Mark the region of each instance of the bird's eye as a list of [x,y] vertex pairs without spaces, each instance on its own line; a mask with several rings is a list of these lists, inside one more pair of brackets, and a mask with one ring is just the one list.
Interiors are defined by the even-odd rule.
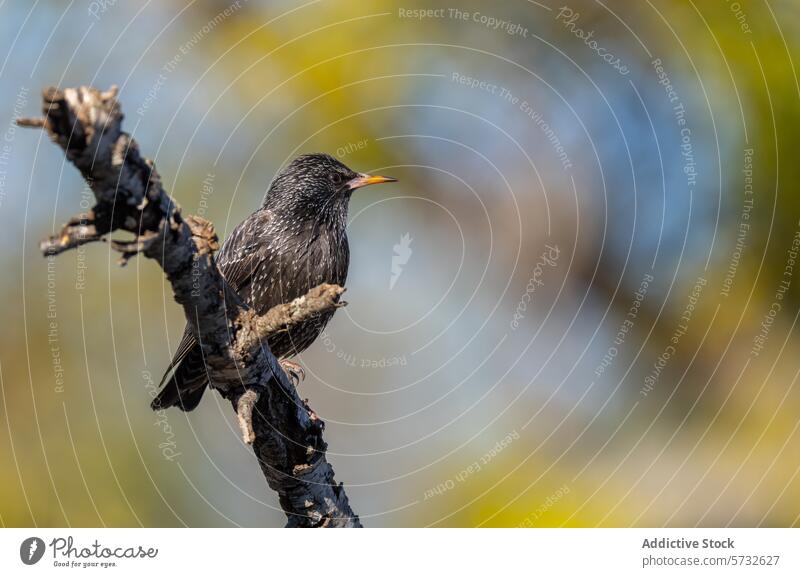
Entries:
[[341,174],[337,172],[333,172],[330,177],[332,182],[337,185],[341,185],[344,181],[344,176]]

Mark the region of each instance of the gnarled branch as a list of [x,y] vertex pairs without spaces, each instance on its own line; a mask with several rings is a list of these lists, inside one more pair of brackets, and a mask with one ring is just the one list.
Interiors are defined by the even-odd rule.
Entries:
[[176,301],[182,305],[193,334],[202,346],[212,386],[233,404],[246,442],[251,444],[269,486],[276,491],[291,527],[360,527],[360,521],[350,507],[344,488],[334,480],[334,472],[325,455],[324,424],[300,397],[266,344],[266,337],[314,315],[345,304],[338,301],[344,289],[335,285],[320,285],[299,299],[273,308],[264,315],[256,315],[227,284],[214,263],[213,254],[219,244],[211,222],[196,216],[183,217],[177,203],[165,192],[153,163],[140,155],[136,142],[120,128],[123,117],[115,88],[104,92],[89,87],[43,90],[44,118],[20,119],[20,126],[42,127],[64,151],[68,160],[77,167],[95,195],[96,203],[91,212],[71,218],[59,234],[41,243],[44,254],[55,254],[104,237],[109,233],[120,229],[134,235],[131,241],[112,241],[111,246],[122,254],[122,263],[140,253],[158,262],[171,284]]

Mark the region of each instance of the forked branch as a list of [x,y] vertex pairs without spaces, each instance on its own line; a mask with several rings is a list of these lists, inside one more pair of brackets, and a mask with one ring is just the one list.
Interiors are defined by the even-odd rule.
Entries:
[[219,244],[211,222],[196,216],[183,217],[179,207],[164,189],[153,163],[140,155],[136,142],[120,128],[123,117],[115,88],[105,92],[89,87],[63,89],[49,88],[43,92],[43,118],[19,119],[19,125],[44,128],[82,175],[95,195],[96,203],[90,212],[72,217],[58,234],[41,242],[44,254],[56,254],[90,242],[102,240],[112,231],[124,230],[133,236],[129,241],[111,241],[111,247],[120,253],[122,264],[139,253],[158,262],[171,284],[176,301],[181,304],[197,341],[201,343],[212,386],[233,404],[245,441],[251,444],[269,486],[276,491],[291,527],[360,527],[360,520],[350,507],[344,488],[335,482],[333,469],[325,457],[324,424],[300,397],[266,344],[266,337],[304,319],[344,304],[339,301],[343,288],[332,285],[320,285],[299,299],[273,308],[264,315],[256,315],[227,284],[215,265],[213,255]]

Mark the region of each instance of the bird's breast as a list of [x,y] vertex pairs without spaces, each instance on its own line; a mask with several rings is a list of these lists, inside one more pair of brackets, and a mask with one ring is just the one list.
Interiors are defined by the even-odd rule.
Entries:
[[265,251],[264,258],[259,262],[247,300],[261,314],[273,306],[290,301],[303,295],[313,288],[323,283],[337,284],[343,286],[347,277],[349,262],[349,248],[346,235],[335,235],[325,231],[313,235],[300,233],[301,234],[279,235],[280,241],[276,242],[276,236],[264,240]]

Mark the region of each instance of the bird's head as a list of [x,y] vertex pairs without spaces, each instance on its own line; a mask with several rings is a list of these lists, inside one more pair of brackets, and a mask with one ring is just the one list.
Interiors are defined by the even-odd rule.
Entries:
[[316,220],[321,216],[346,217],[348,201],[353,191],[364,186],[386,182],[393,182],[397,179],[385,176],[375,176],[355,172],[341,162],[329,155],[321,153],[300,155],[280,171],[273,181],[264,199],[264,208],[290,214],[297,218],[311,218]]

